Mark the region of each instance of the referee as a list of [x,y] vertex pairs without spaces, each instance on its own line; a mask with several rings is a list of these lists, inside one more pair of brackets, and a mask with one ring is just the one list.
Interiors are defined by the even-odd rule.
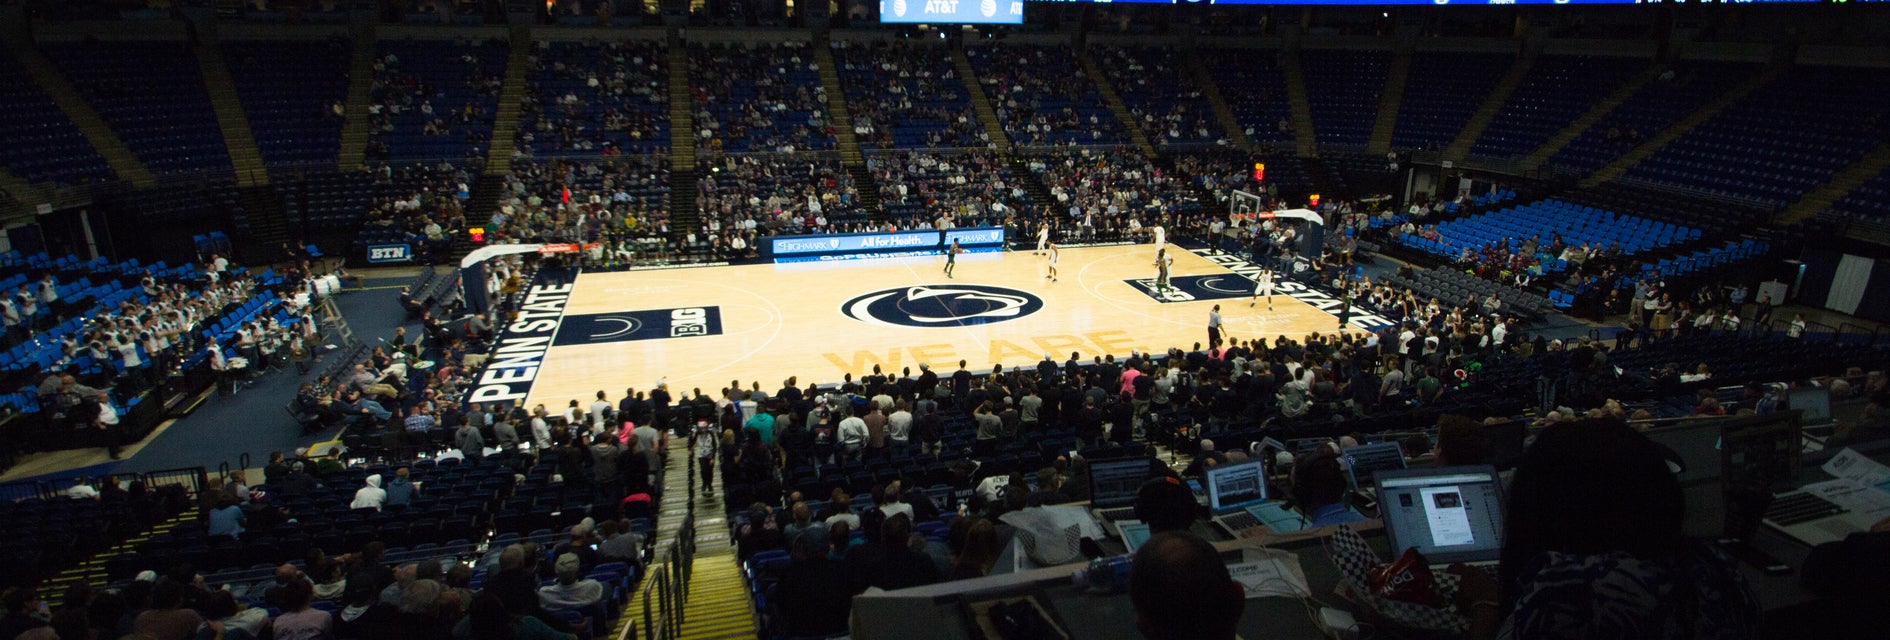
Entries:
[[1218,348],[1221,343],[1222,338],[1221,334],[1222,318],[1220,314],[1220,305],[1215,305],[1211,310],[1208,323],[1209,346],[1210,350]]

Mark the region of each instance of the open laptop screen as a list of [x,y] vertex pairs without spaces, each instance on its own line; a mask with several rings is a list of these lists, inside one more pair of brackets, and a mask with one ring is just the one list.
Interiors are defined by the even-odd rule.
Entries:
[[1831,419],[1831,397],[1830,390],[1826,388],[1801,388],[1791,391],[1788,397],[1789,408],[1802,411],[1801,418],[1801,424],[1819,424]]
[[1147,458],[1136,458],[1096,461],[1089,463],[1091,505],[1098,509],[1117,508],[1132,505],[1141,486],[1150,477],[1151,465]]
[[1499,560],[1503,520],[1501,481],[1493,465],[1480,465],[1407,470],[1383,470],[1376,475],[1379,511],[1395,554],[1414,547],[1432,564]]
[[1265,475],[1261,462],[1256,460],[1238,464],[1219,466],[1209,470],[1206,475],[1210,510],[1217,513],[1259,504],[1266,500]]
[[1406,468],[1399,442],[1379,442],[1377,443],[1355,446],[1345,450],[1343,456],[1347,466],[1348,479],[1354,489],[1362,489],[1371,487],[1376,473],[1382,470]]

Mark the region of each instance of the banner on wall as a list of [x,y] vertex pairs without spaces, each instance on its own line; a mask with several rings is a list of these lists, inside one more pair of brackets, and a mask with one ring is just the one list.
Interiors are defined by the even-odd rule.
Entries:
[[386,245],[372,245],[367,248],[367,260],[371,263],[394,263],[411,261],[413,257],[412,244],[388,244]]

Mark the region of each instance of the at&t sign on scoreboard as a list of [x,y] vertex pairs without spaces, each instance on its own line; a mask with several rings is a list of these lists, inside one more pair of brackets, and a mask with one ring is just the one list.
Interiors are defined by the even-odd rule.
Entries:
[[1021,24],[1023,20],[1024,0],[880,0],[880,22],[885,23],[946,24]]

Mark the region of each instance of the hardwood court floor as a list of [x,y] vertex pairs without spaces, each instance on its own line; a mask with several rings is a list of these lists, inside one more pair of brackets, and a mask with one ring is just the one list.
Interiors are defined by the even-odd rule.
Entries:
[[[1049,352],[1061,363],[1075,350],[1085,361],[1101,353],[1125,357],[1134,349],[1146,352],[1206,343],[1209,308],[1221,304],[1226,334],[1243,339],[1334,331],[1335,316],[1284,294],[1249,308],[1252,281],[1202,257],[1172,246],[1175,279],[1196,283],[1195,291],[1232,298],[1160,302],[1129,281],[1154,277],[1152,244],[1064,249],[1056,283],[1046,279],[1047,258],[1026,251],[962,255],[953,278],[944,276],[942,257],[592,273],[579,274],[565,306],[556,345],[546,352],[526,405],[542,403],[555,412],[575,398],[585,405],[602,389],[614,403],[628,386],[644,391],[665,378],[676,395],[697,388],[713,393],[737,379],[745,389],[757,380],[771,394],[791,375],[801,384],[839,382],[847,372],[859,378],[877,364],[891,373],[923,363],[947,377],[963,358],[971,370],[1033,365]],[[614,341],[605,324],[576,317],[607,318],[614,313],[648,319],[674,311],[710,307],[719,315],[721,334]]]

